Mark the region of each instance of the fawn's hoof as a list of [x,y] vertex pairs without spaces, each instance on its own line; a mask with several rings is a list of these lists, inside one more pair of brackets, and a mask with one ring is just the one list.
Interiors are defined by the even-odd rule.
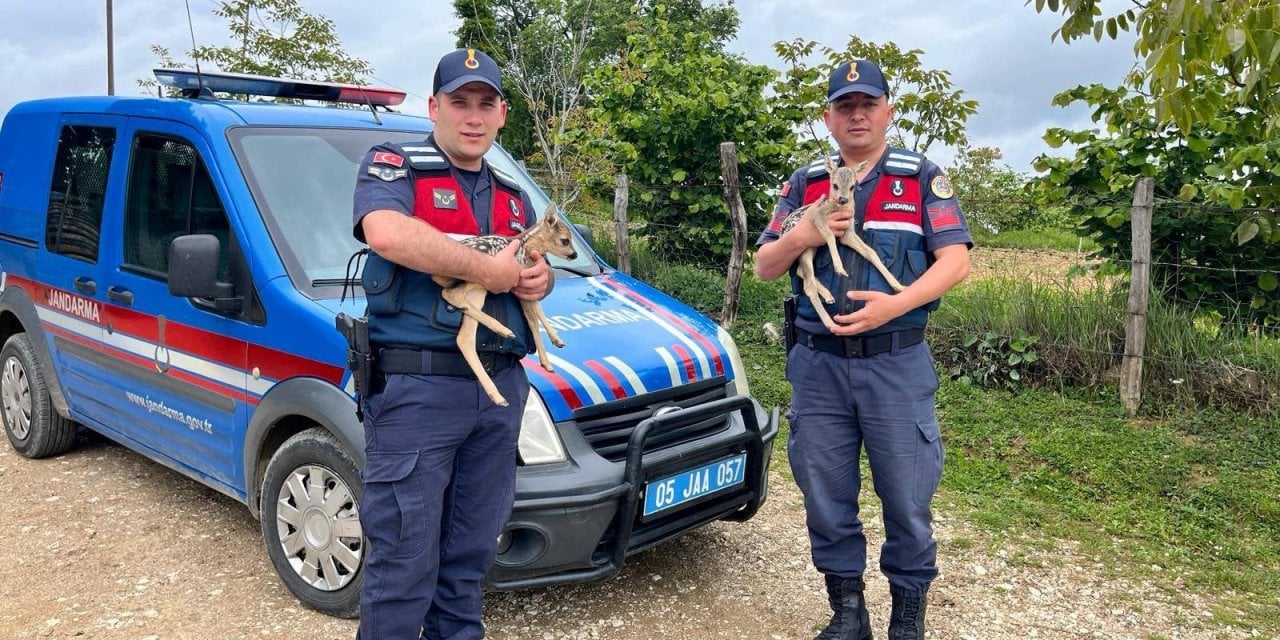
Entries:
[[551,341],[553,345],[554,346],[558,348],[562,348],[566,345],[565,344],[562,340],[556,339],[555,340],[551,340]]

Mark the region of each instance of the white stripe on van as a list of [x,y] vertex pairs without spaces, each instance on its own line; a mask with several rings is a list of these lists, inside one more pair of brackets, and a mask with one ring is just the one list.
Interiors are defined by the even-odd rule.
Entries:
[[602,359],[614,366],[633,387],[637,395],[647,393],[647,389],[634,371],[620,359],[614,356],[607,356]]
[[599,404],[607,401],[599,387],[589,374],[560,357],[548,353],[551,362],[558,372],[562,371],[567,373],[580,383],[584,388],[594,404]]
[[[622,302],[640,314],[645,316],[670,333],[688,347],[700,366],[704,377],[708,378],[716,375],[710,365],[705,352],[687,333],[673,326],[661,317],[642,305],[598,282],[596,277],[588,278],[592,286],[605,293],[613,299]],[[631,288],[625,284],[619,284],[621,286]]]

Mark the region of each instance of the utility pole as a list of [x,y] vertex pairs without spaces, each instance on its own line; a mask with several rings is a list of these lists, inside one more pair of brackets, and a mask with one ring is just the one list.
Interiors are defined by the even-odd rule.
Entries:
[[107,48],[107,91],[108,95],[115,95],[114,88],[114,63],[113,40],[113,23],[112,0],[106,0],[106,26]]

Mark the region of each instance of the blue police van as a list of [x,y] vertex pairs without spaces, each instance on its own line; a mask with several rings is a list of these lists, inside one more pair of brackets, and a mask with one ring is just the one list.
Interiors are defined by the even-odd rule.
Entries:
[[[362,315],[364,299],[347,295],[349,258],[361,248],[350,235],[352,193],[361,157],[376,143],[421,141],[431,129],[430,120],[391,112],[405,94],[392,90],[236,75],[157,70],[157,78],[181,97],[95,97],[37,100],[17,105],[6,114],[0,134],[0,414],[10,445],[25,458],[42,458],[68,451],[83,426],[242,502],[260,522],[265,549],[282,581],[303,604],[337,616],[356,616],[366,547],[359,519],[363,435],[336,314]],[[551,260],[558,283],[543,308],[567,346],[551,350],[554,374],[525,359],[532,388],[522,424],[516,503],[487,582],[491,589],[513,589],[601,579],[617,573],[626,557],[716,520],[749,520],[766,498],[767,472],[778,420],[751,398],[738,350],[727,332],[677,300],[607,265],[594,254],[580,227],[575,261]],[[512,158],[496,146],[486,160],[519,181],[539,212],[549,200]]]

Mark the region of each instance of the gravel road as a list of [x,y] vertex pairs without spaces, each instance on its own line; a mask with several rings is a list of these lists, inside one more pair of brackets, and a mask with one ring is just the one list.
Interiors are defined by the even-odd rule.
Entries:
[[[242,505],[103,439],[87,435],[70,454],[32,462],[0,444],[0,541],[0,638],[52,638],[220,640],[240,638],[345,639],[354,637],[355,622],[327,617],[299,606],[275,577],[263,551],[256,523]],[[604,583],[489,595],[486,612],[490,638],[650,640],[679,639],[811,639],[827,616],[820,578],[809,565],[800,494],[776,460],[769,503],[747,524],[718,523],[633,558],[619,577]],[[1078,543],[1035,540],[993,540],[952,516],[943,499],[938,524],[942,574],[931,593],[928,637],[969,640],[1038,639],[1178,640],[1264,637],[1259,632],[1223,626],[1207,614],[1215,600],[1186,590],[1174,571],[1121,571],[1125,575],[1152,573],[1152,580],[1117,578],[1105,560]],[[877,574],[869,579],[868,598],[881,638],[888,610],[887,582]],[[883,528],[875,519],[866,526],[875,545]]]

